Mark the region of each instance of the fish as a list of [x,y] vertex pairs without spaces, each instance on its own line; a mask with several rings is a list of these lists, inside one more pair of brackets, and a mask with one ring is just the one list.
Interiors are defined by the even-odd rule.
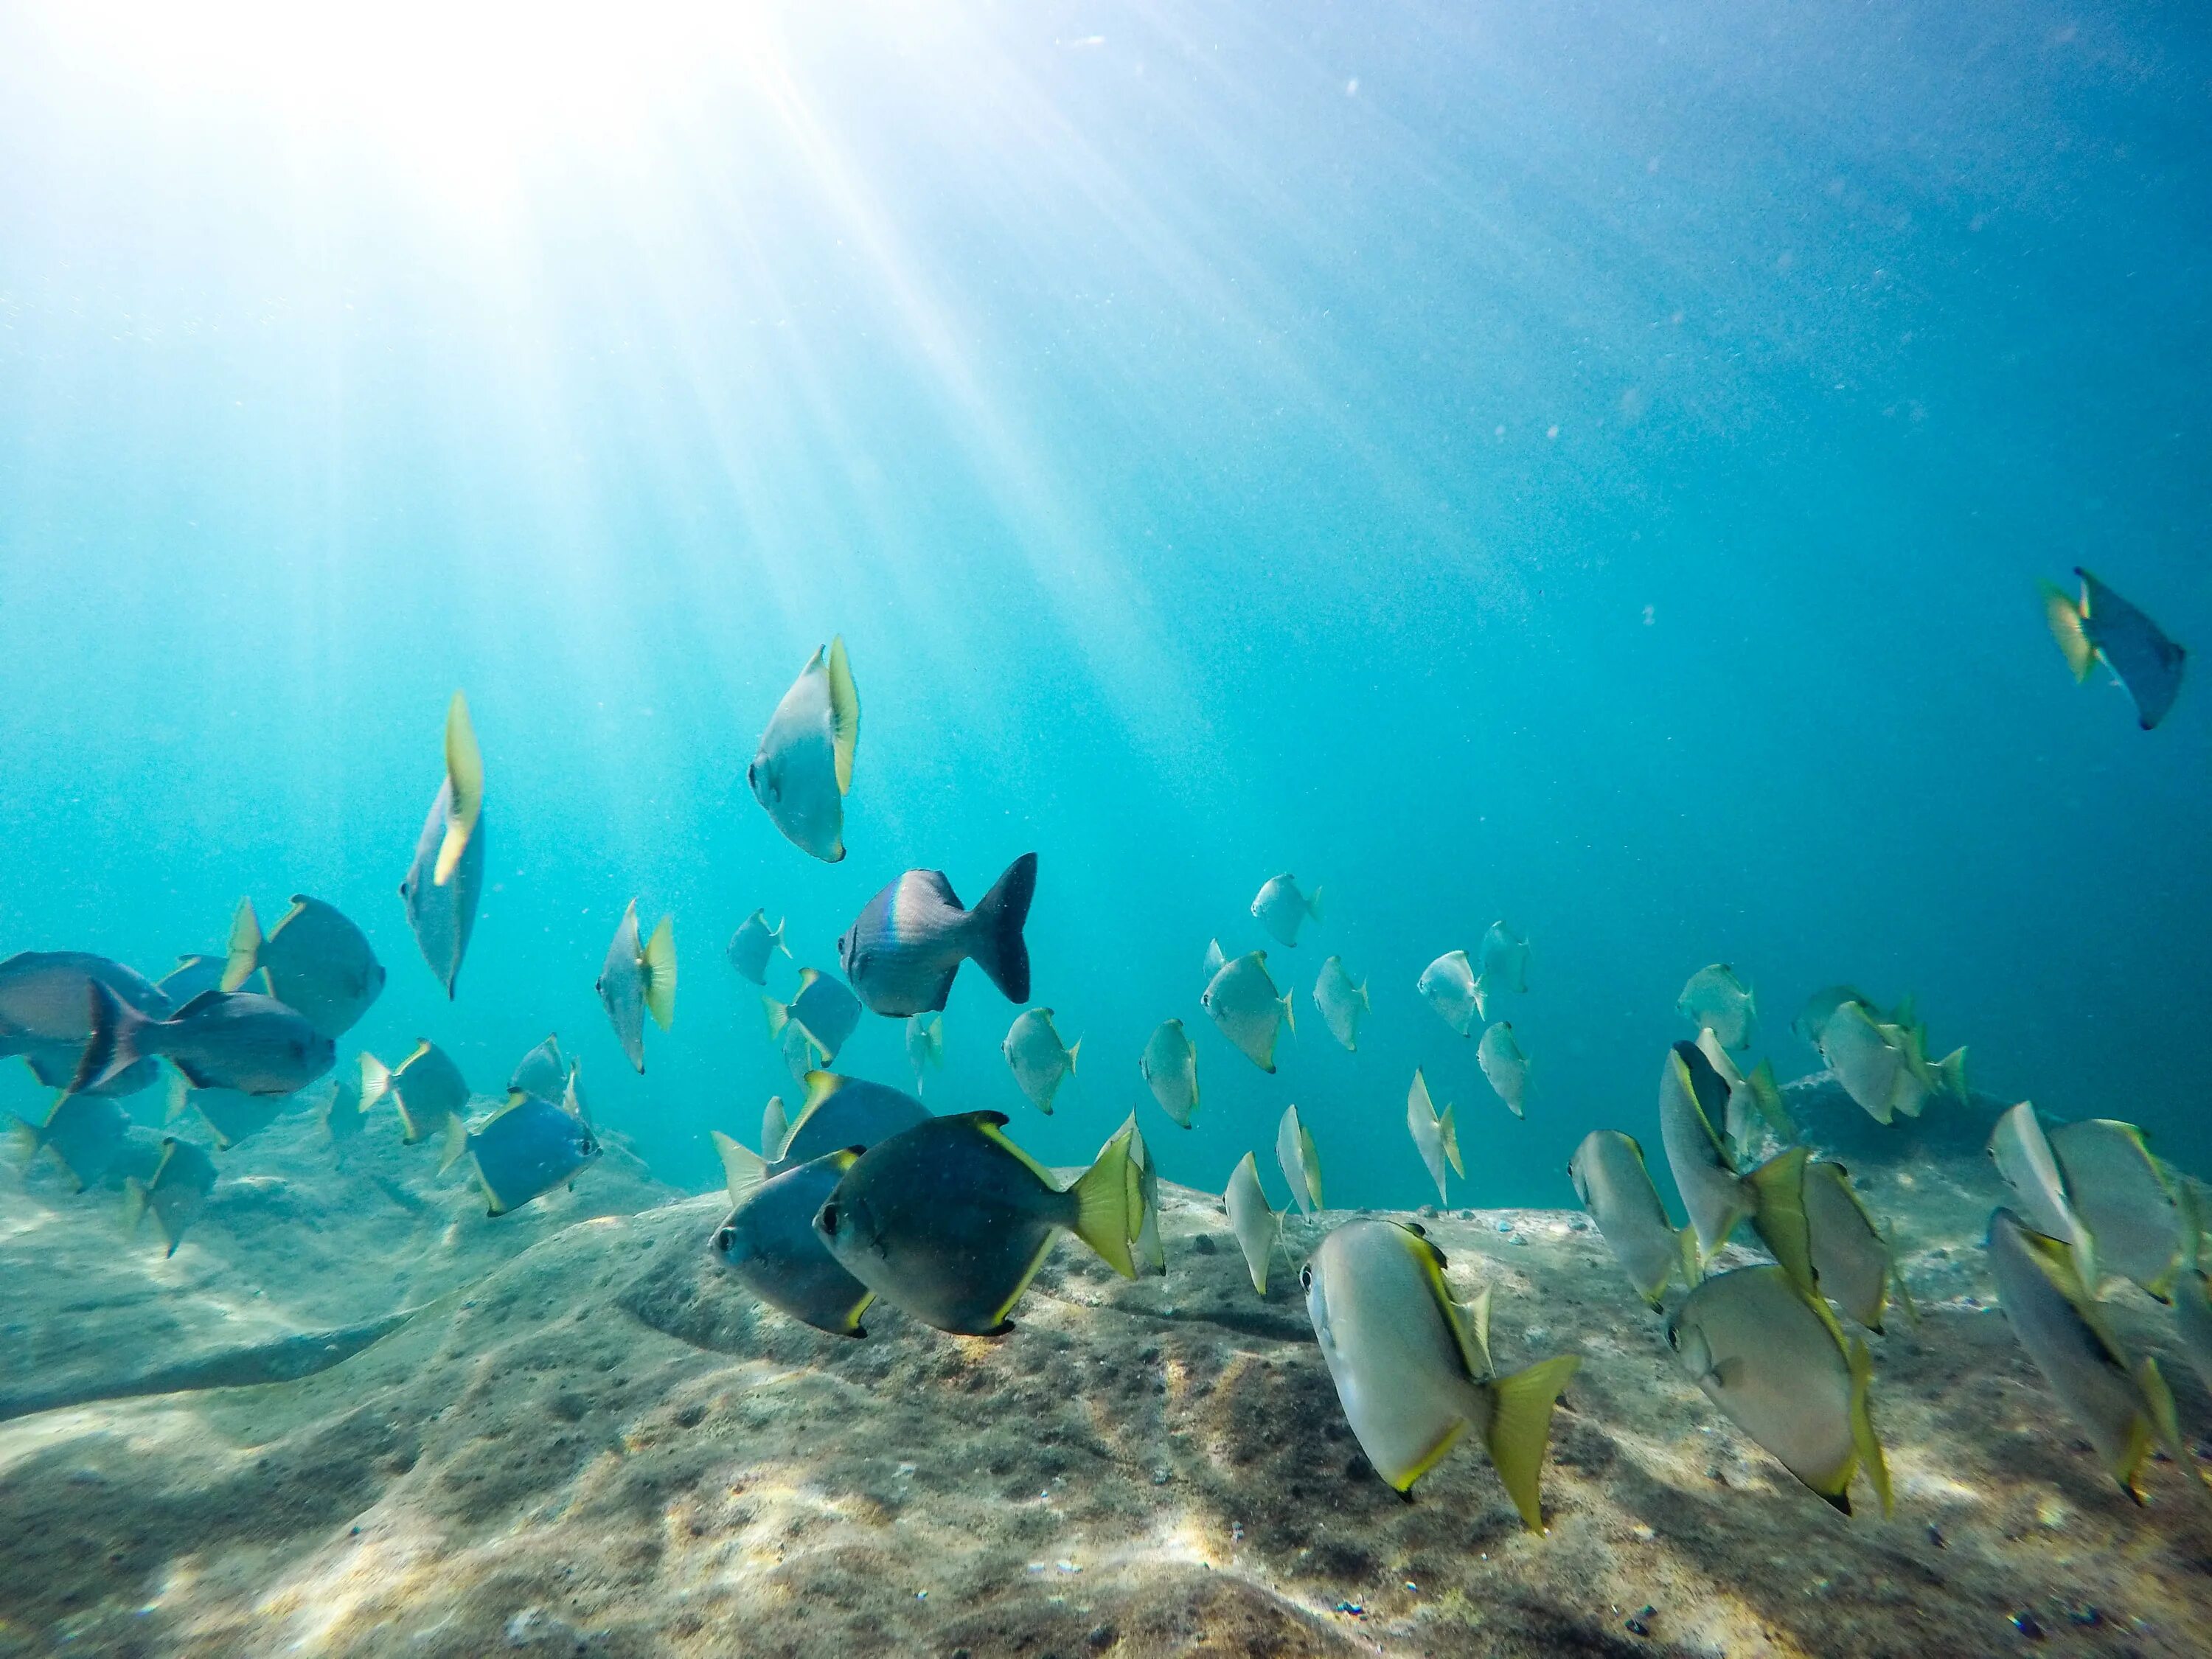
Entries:
[[1203,958],[1203,978],[1209,984],[1228,960],[1218,938],[1210,939]]
[[785,922],[769,925],[763,910],[757,908],[732,933],[725,954],[734,971],[757,986],[765,986],[768,965],[774,952],[781,951],[787,958],[791,954],[784,940]]
[[1273,877],[1265,883],[1250,906],[1251,914],[1280,945],[1294,949],[1302,924],[1309,919],[1317,922],[1322,919],[1321,889],[1317,886],[1310,896],[1301,891],[1293,875],[1285,872]]
[[528,1051],[518,1063],[507,1085],[507,1095],[521,1094],[556,1102],[562,1101],[572,1065],[560,1048],[556,1034],[550,1035]]
[[1846,1337],[1825,1304],[1808,1294],[1779,1267],[1756,1265],[1709,1278],[1692,1290],[1667,1326],[1668,1339],[1691,1378],[1726,1415],[1808,1488],[1846,1516],[1852,1513],[1850,1489],[1854,1474],[1865,1473],[1887,1516],[1894,1504],[1884,1449],[1873,1425],[1870,1404],[1871,1359],[1863,1337]]
[[122,1152],[130,1120],[126,1111],[112,1097],[72,1093],[57,1098],[43,1122],[35,1125],[18,1115],[14,1135],[27,1161],[47,1150],[75,1182],[78,1194],[105,1180]]
[[1282,1236],[1283,1218],[1268,1202],[1259,1176],[1255,1155],[1248,1152],[1234,1170],[1224,1195],[1224,1206],[1256,1291],[1266,1297],[1274,1247]]
[[1486,994],[1498,989],[1524,994],[1528,989],[1527,975],[1530,949],[1527,939],[1512,929],[1503,919],[1491,924],[1480,943],[1479,981],[1486,988]]
[[1264,1072],[1273,1074],[1276,1071],[1273,1052],[1278,1033],[1286,1025],[1295,1036],[1291,993],[1278,994],[1266,965],[1266,953],[1255,950],[1223,964],[1201,994],[1201,1005],[1226,1038]]
[[228,1088],[192,1089],[179,1073],[171,1075],[166,1122],[175,1123],[189,1112],[196,1112],[215,1134],[217,1150],[227,1151],[267,1127],[294,1103],[289,1096],[254,1096]]
[[1006,1060],[1021,1091],[1040,1111],[1050,1115],[1056,1091],[1064,1079],[1075,1073],[1081,1041],[1066,1047],[1052,1023],[1053,1011],[1049,1006],[1029,1009],[1016,1016],[1001,1046]]
[[816,968],[801,969],[798,989],[787,1004],[768,995],[763,998],[770,1037],[784,1037],[790,1024],[796,1022],[820,1052],[821,1064],[830,1064],[858,1027],[863,1006],[843,985]]
[[1006,1115],[986,1111],[932,1119],[872,1146],[845,1173],[815,1218],[816,1230],[848,1271],[901,1310],[942,1331],[969,1335],[999,1335],[1012,1328],[1010,1314],[1061,1231],[1073,1232],[1126,1279],[1138,1277],[1131,1242],[1142,1231],[1138,1176],[1123,1135],[1115,1136],[1089,1169],[1066,1190],[1003,1133]]
[[331,1095],[322,1111],[323,1122],[333,1143],[356,1137],[361,1133],[360,1087],[358,1068],[340,1068],[333,1077]]
[[1986,1147],[2001,1179],[2008,1188],[2027,1224],[2042,1235],[2061,1241],[2071,1252],[2071,1267],[2082,1285],[2094,1290],[2102,1276],[2094,1236],[2074,1210],[2063,1173],[2031,1102],[2021,1102],[1999,1118]]
[[2176,1280],[2173,1295],[2175,1326],[2188,1359],[2206,1388],[2212,1391],[2212,1278],[2203,1267],[2203,1207],[2195,1188],[2185,1182],[2178,1188],[2183,1214],[2185,1263]]
[[790,1126],[785,1103],[781,1096],[772,1096],[763,1108],[761,1136],[761,1146],[764,1155],[770,1159],[779,1157],[782,1147],[789,1134]]
[[1422,973],[1416,988],[1446,1023],[1462,1037],[1472,1036],[1474,1024],[1486,1018],[1487,989],[1480,984],[1465,951],[1454,950],[1437,957]]
[[1190,1128],[1200,1103],[1195,1050],[1180,1019],[1170,1018],[1153,1031],[1139,1057],[1139,1072],[1159,1106],[1181,1127]]
[[878,892],[837,942],[840,963],[863,1005],[876,1013],[896,1018],[943,1010],[962,962],[972,959],[1002,994],[1017,1005],[1030,1000],[1030,965],[1024,930],[1036,890],[1036,854],[1017,857],[972,910],[963,908],[942,871],[909,869]]
[[1279,1121],[1276,1145],[1279,1160],[1294,1200],[1302,1213],[1310,1215],[1323,1208],[1320,1162],[1316,1147],[1310,1131],[1304,1127],[1295,1104],[1287,1106]]
[[1568,1173],[1577,1196],[1638,1293],[1656,1310],[1669,1283],[1678,1276],[1686,1287],[1693,1289],[1702,1278],[1702,1259],[1693,1226],[1674,1227],[1650,1174],[1640,1145],[1625,1133],[1600,1129],[1586,1134],[1569,1162]]
[[180,1006],[205,990],[222,988],[221,982],[228,964],[227,957],[192,953],[179,956],[177,966],[155,983],[156,988],[171,1008]]
[[941,1013],[932,1012],[909,1016],[906,1021],[905,1048],[914,1074],[917,1095],[922,1091],[927,1072],[942,1068],[944,1062],[944,1040]]
[[[732,1174],[729,1183],[732,1209],[710,1237],[710,1254],[759,1299],[796,1320],[832,1334],[862,1340],[868,1334],[860,1321],[876,1293],[842,1267],[814,1229],[814,1218],[860,1154],[851,1148],[838,1148],[815,1158],[789,1166],[775,1176]],[[744,1152],[734,1141],[714,1132],[727,1164],[730,1149]]]
[[335,1040],[356,1024],[382,993],[387,975],[360,928],[334,907],[305,895],[293,895],[290,908],[264,939],[250,898],[241,899],[234,917],[220,990],[237,991],[258,971],[266,972],[270,994],[301,1013],[322,1035]]
[[793,1079],[803,1083],[809,1073],[830,1064],[832,1058],[798,1020],[793,1019],[787,1023],[776,1042]]
[[105,985],[95,981],[90,985],[91,1031],[71,1087],[75,1092],[96,1088],[149,1057],[164,1056],[197,1088],[231,1088],[253,1095],[289,1095],[329,1071],[335,1059],[335,1044],[286,1004],[258,993],[205,992],[165,1020],[152,1019],[117,998]]
[[1918,1314],[1907,1292],[1891,1241],[1866,1206],[1843,1164],[1815,1158],[1804,1166],[1803,1198],[1812,1257],[1819,1291],[1858,1325],[1881,1334],[1887,1306],[1893,1293],[1914,1324]]
[[811,1161],[838,1147],[866,1148],[931,1119],[933,1115],[919,1100],[886,1085],[818,1070],[806,1076],[808,1092],[798,1115],[781,1134],[770,1140],[764,1131],[763,1151],[771,1177],[799,1163]]
[[843,801],[851,788],[860,719],[860,705],[842,635],[824,650],[819,647],[775,708],[745,775],[750,789],[780,832],[796,847],[823,861],[841,862],[847,854],[842,837]]
[[1421,1069],[1416,1067],[1407,1099],[1408,1126],[1414,1143],[1437,1187],[1439,1206],[1448,1202],[1446,1167],[1464,1178],[1465,1172],[1457,1142],[1453,1106],[1447,1104],[1440,1113],[1434,1109]]
[[1482,1439],[1515,1506],[1528,1529],[1542,1533],[1540,1477],[1556,1401],[1580,1364],[1580,1356],[1562,1354],[1505,1376],[1494,1376],[1476,1314],[1454,1299],[1445,1276],[1447,1259],[1418,1228],[1395,1221],[1362,1218],[1328,1232],[1300,1273],[1310,1322],[1348,1423],[1370,1464],[1395,1491],[1407,1493],[1471,1427]]
[[2064,1243],[2041,1232],[2009,1209],[1998,1208],[1991,1218],[1984,1247],[2001,1306],[2018,1340],[2066,1411],[2089,1439],[2105,1468],[2134,1502],[2144,1502],[2141,1473],[2155,1442],[2162,1445],[2183,1469],[2193,1467],[2181,1442],[2172,1396],[2154,1358],[2134,1361],[2110,1331]]
[[1747,1172],[1739,1172],[1714,1127],[1715,1117],[1726,1121],[1728,1089],[1705,1055],[1692,1042],[1676,1042],[1662,1064],[1658,1115],[1669,1168],[1695,1230],[1699,1271],[1711,1261],[1740,1223],[1747,1219],[1794,1281],[1810,1296],[1815,1285],[1803,1199],[1803,1168],[1810,1154],[1803,1148],[1789,1149]]
[[1838,1003],[1818,1029],[1817,1048],[1836,1079],[1852,1099],[1878,1121],[1887,1125],[1899,1115],[1917,1118],[1936,1094],[1947,1094],[1962,1102],[1968,1098],[1963,1047],[1931,1066],[1925,1058],[1923,1038],[1916,1029],[1880,1017],[1863,1002],[1850,999]]
[[1331,956],[1323,963],[1312,997],[1330,1033],[1347,1052],[1356,1052],[1359,1029],[1371,1007],[1366,982],[1354,982],[1340,957]]
[[626,1056],[640,1075],[644,1073],[643,1030],[647,1012],[664,1032],[672,1027],[677,978],[677,959],[672,940],[672,916],[663,915],[648,939],[641,945],[635,898],[632,898],[621,918],[595,987]]
[[2084,569],[2077,566],[2073,572],[2082,586],[2078,601],[2051,582],[2041,584],[2047,623],[2078,684],[2087,682],[2099,658],[2134,701],[2141,729],[2153,730],[2170,710],[2181,687],[2187,650],[2172,640],[2144,613]]
[[1796,1139],[1796,1129],[1784,1106],[1771,1062],[1763,1059],[1748,1075],[1742,1073],[1711,1028],[1701,1028],[1696,1044],[1728,1088],[1729,1120],[1722,1129],[1731,1152],[1741,1158],[1759,1138],[1762,1127],[1786,1143]]
[[366,1115],[388,1095],[392,1099],[403,1129],[403,1144],[414,1145],[465,1115],[471,1094],[457,1064],[433,1042],[422,1039],[397,1068],[387,1068],[368,1051],[360,1056],[361,1091],[360,1109]]
[[601,1155],[603,1148],[582,1107],[575,1073],[572,1071],[564,1103],[557,1103],[523,1094],[512,1098],[475,1130],[457,1113],[447,1117],[441,1175],[468,1159],[487,1200],[489,1215],[498,1218],[573,1180]]
[[167,1247],[164,1256],[173,1256],[188,1226],[203,1207],[217,1179],[214,1162],[204,1149],[177,1136],[163,1137],[161,1155],[149,1178],[130,1177],[126,1182],[125,1225],[126,1234],[135,1234],[145,1214],[151,1213]]
[[398,887],[421,954],[452,999],[472,930],[483,880],[485,843],[483,817],[483,763],[463,694],[457,690],[448,708],[445,735],[446,776],[428,811],[408,873]]
[[1478,1048],[1478,1061],[1494,1091],[1516,1117],[1525,1117],[1525,1103],[1528,1085],[1529,1062],[1517,1042],[1510,1022],[1501,1021],[1486,1027]]
[[1701,968],[1688,979],[1678,997],[1677,1012],[1695,1027],[1711,1030],[1723,1048],[1741,1051],[1752,1044],[1757,1018],[1754,993],[1746,986],[1731,965],[1723,963]]
[[1164,1249],[1159,1225],[1157,1168],[1151,1157],[1133,1110],[1116,1136],[1126,1139],[1128,1159],[1137,1173],[1137,1199],[1140,1217],[1137,1231],[1129,1242],[1133,1260],[1141,1273],[1164,1277],[1166,1271]]
[[[166,1017],[175,1006],[160,988],[126,965],[88,952],[21,952],[0,963],[0,1056],[21,1054],[42,1085],[60,1089],[71,1088],[90,1030],[90,986],[100,983],[131,1008],[153,1019]],[[119,1097],[139,1091],[157,1080],[157,1066],[149,1056],[143,1063],[118,1073],[95,1089],[101,1095]]]
[[2100,1273],[2129,1279],[2160,1302],[2169,1301],[2173,1281],[2191,1253],[2185,1238],[2185,1214],[2176,1194],[2135,1125],[2112,1120],[2092,1119],[2061,1125],[2047,1135],[2074,1215],[2094,1241],[2095,1262]]

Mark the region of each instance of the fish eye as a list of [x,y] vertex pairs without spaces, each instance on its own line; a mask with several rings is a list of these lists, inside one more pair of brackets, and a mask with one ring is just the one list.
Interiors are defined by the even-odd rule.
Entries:
[[836,1232],[839,1220],[838,1205],[832,1200],[824,1204],[817,1217],[817,1224],[823,1232],[833,1235]]
[[1670,1323],[1666,1333],[1668,1340],[1671,1348],[1679,1352],[1680,1345],[1679,1330]]
[[757,792],[758,788],[757,763],[748,764],[746,774],[748,785]]
[[587,1134],[580,1139],[578,1146],[580,1152],[587,1157],[595,1156],[599,1149],[595,1139]]
[[1312,1270],[1310,1265],[1300,1269],[1299,1282],[1303,1289],[1310,1290],[1312,1283]]
[[726,1225],[718,1230],[714,1237],[714,1246],[717,1250],[726,1254],[734,1249],[736,1239],[734,1228]]

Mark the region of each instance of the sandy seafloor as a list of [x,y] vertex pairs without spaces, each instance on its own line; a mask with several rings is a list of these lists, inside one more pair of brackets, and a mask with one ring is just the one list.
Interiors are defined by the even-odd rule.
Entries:
[[[1995,1194],[1979,1148],[1987,1112],[1885,1137],[1816,1083],[1790,1096],[1899,1227],[1925,1322],[1876,1338],[1878,1418],[1898,1486],[1896,1516],[1834,1514],[1708,1406],[1579,1212],[1521,1209],[1424,1216],[1462,1294],[1495,1286],[1493,1343],[1502,1368],[1569,1350],[1586,1358],[1558,1419],[1544,1487],[1549,1536],[1525,1533],[1479,1448],[1465,1443],[1403,1503],[1366,1469],[1340,1414],[1287,1262],[1259,1299],[1213,1196],[1164,1189],[1168,1277],[1130,1285],[1064,1240],[999,1341],[945,1337],[878,1304],[865,1342],[824,1337],[756,1304],[704,1253],[720,1196],[682,1197],[616,1152],[568,1190],[500,1221],[382,1122],[335,1152],[313,1115],[289,1117],[225,1160],[226,1178],[176,1257],[119,1235],[114,1193],[73,1196],[50,1160],[0,1175],[0,1652],[107,1654],[1079,1655],[2202,1655],[2212,1647],[2212,1509],[2164,1462],[2139,1510],[2104,1475],[1993,1308],[1978,1243]],[[2176,1348],[2161,1309],[2129,1290],[2112,1302],[2123,1335],[2161,1357],[2199,1463],[2212,1457],[2212,1403]]]

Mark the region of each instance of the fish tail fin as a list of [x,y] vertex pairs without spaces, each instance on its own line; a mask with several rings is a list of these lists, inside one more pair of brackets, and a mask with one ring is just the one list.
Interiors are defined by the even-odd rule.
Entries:
[[2054,584],[2045,581],[2039,584],[2048,627],[2078,684],[2086,683],[2093,671],[2095,652],[2085,632],[2083,611],[2075,599]]
[[1464,1180],[1465,1171],[1456,1137],[1455,1119],[1455,1104],[1447,1104],[1438,1117],[1438,1125],[1444,1154],[1450,1169]]
[[190,1106],[190,1088],[182,1074],[173,1071],[167,1085],[163,1124],[173,1124],[185,1115]]
[[1068,1046],[1066,1051],[1066,1055],[1069,1076],[1075,1076],[1077,1070],[1078,1055],[1081,1046],[1082,1039],[1079,1038],[1074,1043]]
[[1970,1103],[1970,1094],[1966,1073],[1966,1047],[1961,1046],[1939,1061],[1934,1068],[1938,1086],[1961,1104]]
[[88,981],[91,1032],[67,1092],[80,1093],[109,1081],[133,1066],[151,1049],[148,1035],[155,1023],[118,999],[103,983]]
[[1073,1231],[1122,1277],[1134,1280],[1139,1275],[1130,1244],[1141,1230],[1144,1213],[1139,1171],[1129,1155],[1130,1137],[1127,1128],[1108,1142],[1089,1170],[1076,1182],[1072,1190],[1078,1208]]
[[1322,902],[1322,888],[1317,884],[1307,897],[1306,907],[1310,918],[1317,922],[1322,919],[1323,913]]
[[1526,1526],[1534,1532],[1543,1533],[1539,1477],[1549,1439],[1555,1401],[1581,1364],[1580,1355],[1557,1356],[1487,1384],[1492,1406],[1484,1435],[1489,1454]]
[[765,1012],[769,1037],[773,1039],[781,1037],[791,1018],[789,1005],[781,1002],[772,996],[763,995],[762,999]]
[[433,870],[434,884],[441,887],[448,884],[477,827],[483,803],[483,762],[464,695],[458,689],[449,705],[445,732],[444,746],[448,788],[446,830]]
[[1755,1107],[1771,1131],[1786,1143],[1797,1138],[1796,1127],[1784,1104],[1771,1060],[1762,1060],[1745,1080]]
[[1779,1154],[1745,1176],[1754,1205],[1751,1218],[1755,1231],[1798,1288],[1809,1297],[1818,1297],[1810,1247],[1809,1224],[1803,1199],[1804,1170],[1811,1154],[1807,1148],[1794,1148]]
[[1369,994],[1368,981],[1363,981],[1356,989],[1356,994],[1359,999],[1362,1006],[1371,1012],[1371,1002]]
[[392,1073],[390,1068],[365,1049],[359,1057],[360,1083],[359,1111],[365,1115],[392,1092]]
[[122,1216],[122,1225],[126,1237],[135,1237],[147,1209],[150,1193],[148,1184],[136,1176],[126,1179]]
[[439,1172],[441,1176],[459,1163],[467,1152],[468,1134],[465,1121],[459,1114],[449,1114],[446,1124]]
[[18,1115],[11,1114],[14,1120],[9,1129],[9,1137],[12,1146],[24,1163],[34,1158],[44,1144],[45,1138],[41,1127]]
[[1859,1464],[1873,1485],[1885,1517],[1893,1513],[1893,1494],[1884,1449],[1873,1425],[1870,1409],[1870,1391],[1873,1372],[1871,1356],[1863,1337],[1853,1336],[1850,1346],[1849,1360],[1851,1386],[1850,1412],[1851,1434]]
[[219,988],[227,993],[240,989],[259,964],[259,953],[265,942],[250,896],[241,899],[235,911],[228,942],[226,964],[219,982]]
[[1286,989],[1279,1000],[1283,1010],[1285,1024],[1295,1039],[1296,1030],[1293,1005],[1293,991]]
[[665,1031],[672,1028],[677,981],[677,959],[672,938],[672,917],[664,914],[650,936],[643,950],[642,992],[647,1008],[660,1029]]
[[767,1164],[763,1158],[724,1133],[715,1129],[709,1133],[724,1168],[726,1189],[732,1210],[743,1205],[765,1181]]
[[842,634],[832,638],[826,665],[830,704],[836,772],[840,795],[850,793],[856,750],[860,708]]
[[1024,930],[1035,891],[1037,855],[1029,852],[1015,859],[970,913],[971,939],[969,954],[1005,997],[1018,1005],[1030,1000],[1030,965]]
[[789,958],[792,955],[784,938],[787,918],[778,921],[769,934],[772,948],[781,951]]

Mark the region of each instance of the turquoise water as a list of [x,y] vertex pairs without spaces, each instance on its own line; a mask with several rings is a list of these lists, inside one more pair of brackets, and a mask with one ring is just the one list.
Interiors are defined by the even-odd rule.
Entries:
[[[179,951],[217,949],[242,893],[272,921],[295,890],[331,900],[368,929],[392,981],[349,1042],[395,1060],[427,1036],[488,1092],[549,1029],[583,1059],[597,1115],[674,1183],[712,1185],[711,1127],[744,1134],[789,1078],[722,943],[757,904],[821,968],[866,899],[908,866],[940,867],[971,902],[1018,853],[1039,854],[1034,985],[1082,1061],[1048,1121],[1023,1102],[998,1052],[1014,1012],[971,967],[954,990],[933,1107],[997,1107],[1047,1159],[1087,1158],[1140,1096],[1136,1054],[1159,1019],[1180,1015],[1199,1041],[1203,1109],[1188,1133],[1140,1109],[1165,1176],[1214,1190],[1293,1101],[1318,1139],[1333,1205],[1417,1203],[1429,1189],[1402,1123],[1413,1067],[1462,1110],[1468,1203],[1570,1204],[1566,1156],[1596,1122],[1655,1138],[1656,1073],[1686,975],[1727,959],[1756,984],[1784,1076],[1818,1065],[1786,1028],[1803,995],[1834,980],[1919,1000],[1938,1052],[1968,1043],[1976,1087],[2057,1115],[2127,1116],[2185,1164],[2212,1161],[2197,1097],[2212,1051],[2203,688],[2145,735],[2118,691],[2072,686],[2043,628],[2033,582],[2085,562],[2188,644],[2207,641],[2207,41],[2160,7],[1711,5],[1528,9],[1293,5],[766,9],[720,31],[657,10],[622,40],[456,36],[406,15],[264,50],[30,10],[0,15],[0,754],[9,807],[0,950],[88,948],[160,974]],[[779,836],[743,781],[767,715],[812,649],[846,638],[864,709],[844,864],[812,861]],[[453,1003],[418,958],[395,891],[440,775],[440,721],[465,688],[487,760],[488,891]],[[1205,945],[1268,945],[1246,907],[1280,870],[1326,889],[1325,921],[1270,962],[1297,994],[1300,1033],[1269,1079],[1231,1051],[1197,1008]],[[1511,1121],[1413,981],[1502,916],[1530,935],[1533,989],[1508,1009],[1536,1070],[1528,1121]],[[672,912],[683,971],[675,1025],[629,1073],[592,988],[617,917]],[[1309,996],[1328,952],[1370,983],[1375,1012],[1357,1056],[1330,1043]],[[840,1069],[902,1080],[902,1028],[871,1018]],[[2,1104],[41,1102],[14,1065]]]

